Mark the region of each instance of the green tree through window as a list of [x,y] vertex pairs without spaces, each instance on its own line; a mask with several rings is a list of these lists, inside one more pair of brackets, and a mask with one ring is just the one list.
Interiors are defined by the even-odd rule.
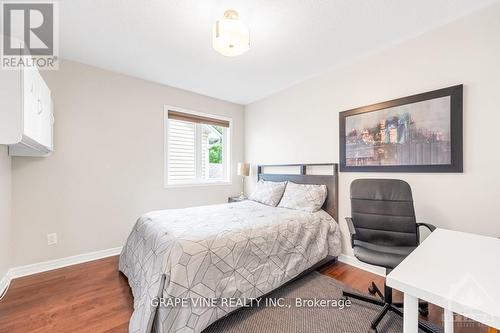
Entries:
[[222,163],[222,147],[220,143],[214,145],[209,148],[209,163],[220,164]]

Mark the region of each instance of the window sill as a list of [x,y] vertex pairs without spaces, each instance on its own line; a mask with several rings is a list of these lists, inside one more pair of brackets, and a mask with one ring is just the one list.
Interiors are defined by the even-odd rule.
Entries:
[[227,186],[232,185],[232,181],[209,181],[205,182],[187,183],[172,184],[168,184],[164,185],[164,188],[169,189],[175,188],[194,187],[201,187],[222,186]]

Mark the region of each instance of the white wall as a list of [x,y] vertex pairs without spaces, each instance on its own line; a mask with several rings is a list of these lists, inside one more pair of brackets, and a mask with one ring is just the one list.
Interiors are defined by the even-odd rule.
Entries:
[[[0,280],[4,277],[7,271],[11,266],[12,262],[11,259],[12,255],[11,248],[12,243],[11,240],[11,159],[8,155],[6,146],[0,145]],[[2,291],[0,290],[0,295]]]
[[340,222],[344,235],[343,253],[351,254],[344,217],[350,216],[349,185],[353,179],[365,177],[398,178],[408,181],[412,185],[418,220],[447,228],[500,237],[498,210],[500,203],[500,108],[500,44],[499,40],[500,22],[500,3],[433,31],[355,61],[250,105],[245,109],[245,146],[246,160],[253,164],[263,163],[338,162],[339,151],[338,134],[338,112],[362,106],[463,83],[464,87],[464,174],[341,173],[339,182],[340,200]]
[[[243,158],[243,107],[238,105],[110,72],[73,62],[63,61],[59,70],[43,73],[55,99],[55,152],[48,158],[12,158],[13,210],[14,266],[27,264],[115,247],[123,245],[136,219],[140,214],[154,209],[177,208],[189,206],[226,202],[228,196],[238,194],[241,189],[241,183],[236,175],[235,163]],[[173,189],[164,189],[163,168],[163,108],[164,104],[232,117],[234,126],[232,142],[233,184],[229,186],[196,187]],[[46,235],[53,232],[58,233],[59,243],[55,246],[47,247]]]

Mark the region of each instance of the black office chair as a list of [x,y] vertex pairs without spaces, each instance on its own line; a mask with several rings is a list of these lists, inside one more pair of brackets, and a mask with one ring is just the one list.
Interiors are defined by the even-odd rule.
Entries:
[[[431,232],[436,228],[432,225],[416,222],[411,189],[408,183],[401,180],[389,179],[360,179],[352,181],[350,189],[352,217],[346,218],[351,238],[351,244],[356,258],[363,262],[385,268],[387,274],[399,264],[409,254],[419,245],[420,241],[419,227],[426,226]],[[353,292],[342,292],[345,297],[349,297],[382,306],[382,311],[373,319],[369,332],[377,332],[377,326],[389,310],[402,316],[402,303],[392,303],[392,289],[384,284],[384,295],[372,281],[368,291],[373,295],[377,294],[380,298],[371,297]],[[420,313],[427,317],[428,311],[427,303],[419,302]],[[426,332],[433,333],[432,328],[420,322],[418,327]]]

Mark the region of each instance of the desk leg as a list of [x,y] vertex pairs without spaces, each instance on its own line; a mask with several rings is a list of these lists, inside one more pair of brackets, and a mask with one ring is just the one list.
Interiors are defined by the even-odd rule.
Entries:
[[453,333],[454,329],[454,321],[453,312],[447,309],[444,309],[444,332],[447,333]]
[[405,333],[418,333],[418,299],[415,297],[406,293],[405,292],[404,296],[403,331]]

